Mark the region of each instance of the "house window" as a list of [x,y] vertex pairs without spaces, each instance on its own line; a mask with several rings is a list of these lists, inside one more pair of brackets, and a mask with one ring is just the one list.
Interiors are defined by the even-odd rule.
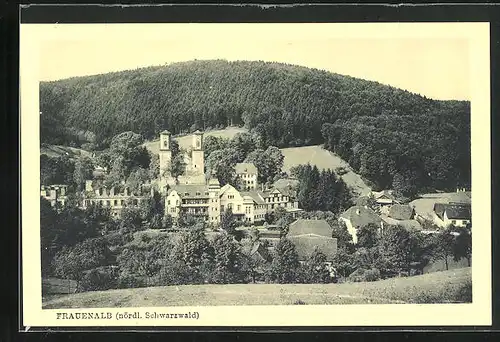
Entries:
[[114,202],[114,206],[117,206],[118,204],[118,200],[115,199]]
[[106,206],[108,206],[109,208],[110,204],[110,200],[106,200]]
[[457,221],[456,220],[452,220],[452,224],[455,225]]
[[237,205],[237,211],[240,211],[241,209],[241,205]]
[[205,192],[205,195],[208,196],[209,194],[209,192]]
[[198,196],[202,194],[200,192],[196,192],[197,197]]
[[185,196],[189,196],[189,193],[187,192],[184,193]]
[[168,200],[167,203],[167,205],[170,205],[170,200]]

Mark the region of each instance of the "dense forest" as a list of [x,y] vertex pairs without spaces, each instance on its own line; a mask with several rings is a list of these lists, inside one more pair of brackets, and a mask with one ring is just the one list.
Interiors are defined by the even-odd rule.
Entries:
[[320,144],[344,158],[360,174],[373,182],[375,188],[397,187],[404,195],[409,197],[426,188],[451,189],[457,186],[470,187],[470,103],[465,101],[437,101],[389,86],[309,68],[278,63],[213,60],[185,62],[170,65],[41,83],[40,88],[41,110],[41,143],[80,146],[90,149],[101,149],[109,146],[112,137],[124,131],[134,131],[149,140],[167,127],[174,134],[195,130],[238,125],[245,126],[258,137],[260,145],[282,147]]

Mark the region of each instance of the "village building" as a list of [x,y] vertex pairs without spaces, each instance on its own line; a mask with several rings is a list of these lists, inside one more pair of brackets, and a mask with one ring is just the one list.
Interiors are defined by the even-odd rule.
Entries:
[[331,277],[335,277],[335,271],[332,266],[338,249],[337,242],[337,238],[332,237],[332,227],[324,220],[315,220],[299,219],[290,224],[287,239],[289,240],[294,244],[300,264],[306,262],[316,249],[317,250],[326,256],[325,266],[330,273]]
[[281,192],[275,190],[267,191],[240,191],[235,187],[229,184],[220,187],[219,182],[212,178],[207,185],[199,184],[181,184],[172,186],[168,191],[166,198],[165,209],[165,214],[170,214],[174,219],[178,218],[181,211],[198,216],[202,216],[206,222],[216,224],[220,222],[221,215],[227,210],[231,210],[237,221],[244,223],[251,224],[260,223],[264,222],[266,213],[273,211],[280,206],[294,215],[302,210],[298,208],[298,202],[293,198],[281,194]]
[[218,223],[220,219],[220,215],[219,194],[220,186],[218,182],[214,182],[208,185],[188,184],[181,184],[173,186],[168,192],[165,201],[165,214],[171,215],[173,219],[178,219],[181,212],[203,218],[203,220],[207,222]]
[[348,231],[351,235],[354,243],[357,243],[357,231],[361,228],[370,225],[374,225],[380,229],[382,226],[382,219],[371,209],[365,206],[353,206],[340,215],[339,220],[345,223],[347,227]]
[[41,197],[49,201],[53,207],[57,205],[64,207],[67,201],[67,193],[68,185],[53,185],[47,186],[41,185]]
[[470,204],[453,204],[435,203],[434,208],[434,212],[436,215],[435,223],[440,227],[445,228],[450,226],[461,227],[466,227],[471,221],[471,208]]
[[109,189],[96,183],[91,180],[87,180],[85,186],[85,191],[83,195],[82,208],[85,209],[91,205],[96,204],[100,205],[104,208],[109,208],[111,213],[112,217],[119,218],[124,207],[137,207],[144,201],[151,197],[153,192],[153,188],[147,189],[147,185],[143,186],[140,191],[131,191],[128,186],[117,187],[113,187]]
[[256,167],[253,163],[237,163],[235,166],[235,171],[240,190],[245,190],[247,191],[256,189],[258,184],[257,180],[258,176],[258,171]]

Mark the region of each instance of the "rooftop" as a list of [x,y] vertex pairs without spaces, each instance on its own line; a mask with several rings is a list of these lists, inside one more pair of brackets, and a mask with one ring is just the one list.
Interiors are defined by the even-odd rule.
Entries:
[[414,211],[415,210],[408,205],[394,204],[389,210],[389,214],[388,216],[394,219],[399,220],[409,220],[413,217]]
[[176,191],[180,197],[184,198],[188,197],[197,198],[205,198],[209,196],[205,193],[209,191],[209,190],[207,185],[189,184],[181,184],[173,186],[169,191],[168,193],[169,195],[172,191]]
[[257,170],[256,166],[252,163],[237,163],[235,166],[235,172],[238,174],[246,173],[251,174],[257,174]]
[[353,226],[357,228],[369,225],[370,224],[380,225],[381,221],[382,221],[380,217],[372,210],[363,206],[353,206],[339,216],[350,221]]
[[450,204],[436,203],[434,206],[434,210],[436,214],[439,218],[443,219],[445,212],[448,219],[471,219],[471,206],[466,204],[458,205],[454,204]]
[[305,234],[307,235],[293,236],[288,238],[295,246],[298,256],[300,261],[305,261],[311,256],[315,249],[317,249],[325,255],[327,261],[332,262],[334,259],[337,252],[337,240],[336,238],[320,236],[313,234]]
[[291,237],[292,236],[296,236],[308,234],[314,234],[318,236],[328,237],[331,238],[332,236],[332,229],[330,225],[324,220],[304,219],[299,219],[294,222],[290,224],[289,229],[287,236]]

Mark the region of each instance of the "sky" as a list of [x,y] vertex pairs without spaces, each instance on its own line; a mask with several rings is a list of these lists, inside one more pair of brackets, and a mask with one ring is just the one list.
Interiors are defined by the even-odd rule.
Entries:
[[467,39],[458,35],[445,35],[430,27],[406,29],[396,25],[385,29],[364,28],[359,24],[348,26],[317,24],[169,24],[157,26],[116,25],[88,25],[84,28],[70,28],[65,25],[55,25],[48,29],[47,36],[40,48],[39,80],[46,81],[166,64],[197,59],[256,60],[281,62],[316,68],[387,84],[436,99],[470,100],[470,82],[469,44]]

